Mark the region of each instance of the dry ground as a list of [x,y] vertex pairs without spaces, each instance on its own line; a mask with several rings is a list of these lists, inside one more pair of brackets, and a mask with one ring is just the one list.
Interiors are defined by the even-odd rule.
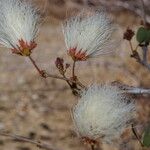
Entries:
[[[44,142],[52,144],[56,149],[67,150],[84,150],[88,148],[75,135],[70,112],[72,107],[76,102],[76,98],[73,96],[66,83],[52,79],[48,79],[46,82],[38,76],[37,72],[26,58],[21,57],[14,55],[7,49],[1,47],[0,50],[0,121],[0,130],[4,130],[13,133],[29,137],[36,140],[40,140]],[[150,74],[147,70],[130,58],[130,52],[127,42],[120,40],[118,46],[117,53],[110,56],[103,56],[99,58],[84,62],[77,66],[77,73],[85,85],[95,82],[96,83],[104,83],[118,80],[119,81],[129,85],[145,87],[150,87]],[[54,63],[55,59],[59,56],[65,58],[66,61],[71,63],[71,59],[66,54],[64,41],[59,21],[49,15],[45,20],[42,26],[37,41],[39,46],[33,51],[33,56],[39,65],[50,72],[57,73]],[[147,123],[150,118],[150,96],[144,94],[144,97],[136,96],[135,99],[137,103],[138,115],[138,119],[136,120],[139,130],[143,129],[143,124]],[[121,26],[118,29],[118,39],[121,39],[126,27],[130,25],[135,29],[137,29],[138,18],[126,12],[119,13],[115,19]],[[23,143],[4,137],[0,137],[0,150],[37,150],[38,148],[34,145]],[[122,143],[119,149],[119,144],[113,145],[114,148],[104,145],[104,150],[112,149],[113,150],[140,150],[142,149],[139,144],[132,135],[130,131],[127,136],[129,137],[124,139],[124,143],[121,139],[116,143]]]

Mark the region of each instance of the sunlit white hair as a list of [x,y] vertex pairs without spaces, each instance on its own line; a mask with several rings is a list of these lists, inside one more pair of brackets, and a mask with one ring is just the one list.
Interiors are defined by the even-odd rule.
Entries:
[[88,88],[88,90],[83,92],[81,98],[75,106],[73,110],[73,119],[76,129],[77,132],[80,137],[96,140],[101,137],[104,142],[112,142],[112,140],[118,138],[122,132],[129,124],[129,123],[133,118],[132,119],[135,109],[135,107],[134,102],[127,98],[126,95],[122,94],[122,91],[115,86],[106,85],[102,86],[93,85]]
[[35,8],[28,2],[27,2],[24,0],[0,0],[0,43],[6,47],[9,48],[14,49],[18,49],[19,46],[20,48],[20,42],[18,41],[21,41],[23,46],[25,46],[25,44],[32,47],[30,44],[33,43],[38,31],[38,27],[40,19],[39,11]]
[[112,52],[114,45],[114,43],[113,34],[115,30],[115,26],[110,17],[103,11],[99,11],[95,12],[90,13],[92,14],[87,14],[84,12],[81,13],[77,16],[71,18],[63,23],[63,31],[67,48],[68,53],[74,58],[72,59],[81,60],[85,60],[90,57],[95,57],[102,54],[106,54]]

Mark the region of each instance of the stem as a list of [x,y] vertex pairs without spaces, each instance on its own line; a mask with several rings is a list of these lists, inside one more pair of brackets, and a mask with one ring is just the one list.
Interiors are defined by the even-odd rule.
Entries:
[[142,46],[143,55],[143,59],[142,60],[137,52],[138,45],[134,51],[134,49],[132,45],[131,41],[129,41],[130,46],[133,56],[131,57],[134,57],[137,61],[137,62],[141,64],[150,71],[150,63],[149,65],[147,61],[147,57],[148,47],[146,46]]
[[46,78],[49,77],[62,80],[69,81],[69,82],[78,84],[80,87],[85,88],[87,88],[85,86],[78,81],[74,81],[65,77],[61,77],[59,76],[46,73]]
[[[56,75],[48,74],[46,71],[45,73],[40,69],[39,68],[34,60],[30,55],[29,58],[32,63],[40,75],[45,78],[51,77],[52,78],[63,80],[74,83],[75,82],[71,80],[64,76],[62,77]],[[85,86],[81,84],[81,83],[77,81],[76,83],[81,87],[85,87]]]
[[44,74],[41,69],[40,70],[36,63],[31,56],[28,56],[28,57],[38,72],[41,76],[45,78]]
[[132,87],[134,88],[127,89],[126,88],[125,93],[136,94],[150,94],[150,89],[136,88]]
[[122,93],[131,94],[150,94],[150,87],[149,89],[145,89],[143,88],[130,86],[117,81],[113,81],[115,82],[111,82],[111,85],[117,86],[118,88],[122,90]]
[[91,144],[91,150],[95,150],[95,145],[93,144]]
[[139,44],[138,44],[135,49],[136,52],[139,46]]
[[[85,86],[78,81],[75,81],[67,78],[65,75],[62,77],[55,75],[50,74],[46,72],[45,71],[40,69],[34,60],[30,55],[29,57],[28,57],[36,69],[40,75],[41,77],[46,78],[51,77],[51,78],[63,80],[67,82],[72,89],[71,85],[72,86],[70,83],[79,85],[81,88],[87,88]],[[73,74],[74,76],[72,77],[75,77],[75,72],[74,74],[75,70],[75,62],[74,60],[73,69]]]
[[[72,87],[72,86],[69,80],[66,80],[66,81],[70,87],[71,89]],[[62,76],[67,79],[65,75]]]
[[132,131],[136,138],[138,140],[142,147],[144,146],[143,143],[142,143],[140,138],[138,134],[136,129],[132,123]]
[[28,143],[33,144],[40,148],[47,150],[54,150],[51,146],[51,145],[41,143],[40,141],[34,141],[28,138],[22,136],[11,134],[6,133],[2,132],[3,133],[0,133],[1,136],[9,137],[13,139]]
[[143,62],[146,63],[147,63],[147,53],[148,49],[147,46],[142,46],[143,54]]
[[142,9],[143,17],[143,21],[145,27],[146,25],[146,18],[145,5],[143,0],[141,0]]
[[129,42],[132,53],[134,50],[132,44],[132,42],[130,40]]
[[76,60],[74,60],[73,65],[72,72],[72,76],[74,80],[75,77],[75,70]]
[[144,66],[150,71],[150,64],[148,64],[147,57],[148,52],[147,54],[148,50],[148,47],[146,46],[142,46],[143,56],[143,61],[142,59],[140,63]]
[[96,142],[97,143],[92,143],[90,144],[91,148],[91,150],[102,150],[102,148],[100,144]]

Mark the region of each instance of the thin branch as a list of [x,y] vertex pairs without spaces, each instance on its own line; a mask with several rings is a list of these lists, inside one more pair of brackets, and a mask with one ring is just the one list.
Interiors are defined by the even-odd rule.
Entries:
[[61,77],[59,76],[46,73],[46,78],[49,77],[62,80],[68,81],[72,83],[76,83],[78,85],[83,88],[87,88],[85,86],[78,81],[74,81],[65,77]]
[[136,129],[132,123],[132,131],[136,138],[139,142],[142,147],[144,146],[142,142],[141,143],[141,139],[138,134]]
[[[66,80],[66,81],[70,87],[71,89],[72,87],[72,86],[69,80]],[[67,79],[67,78],[64,73],[63,77]]]
[[[106,7],[109,7],[111,10],[117,12],[115,11],[119,11],[123,9],[122,8],[126,9],[136,14],[141,17],[143,17],[141,8],[137,8],[137,6],[136,8],[137,4],[133,2],[132,4],[132,1],[129,3],[125,1],[116,1],[116,2],[112,4],[112,3],[105,0],[101,0],[100,3]],[[148,14],[146,17],[146,22],[150,23],[150,17]]]
[[76,61],[74,59],[72,70],[72,77],[75,78],[75,71]]
[[134,49],[132,44],[130,40],[129,42],[131,51],[132,51],[132,53],[131,57],[137,60],[137,62],[144,66],[146,68],[150,71],[150,64],[148,64],[147,57],[148,52],[147,54],[148,51],[148,46],[144,46],[146,45],[142,46],[143,56],[143,58],[140,57],[137,51],[137,46],[135,50]]
[[134,87],[130,89],[126,89],[125,91],[126,93],[135,94],[150,94],[150,89],[136,88]]
[[141,2],[142,7],[143,17],[144,26],[146,26],[146,18],[145,5],[143,0],[140,0]]
[[135,87],[129,86],[125,84],[123,84],[117,81],[112,82],[111,84],[116,86],[120,88],[123,92],[123,93],[132,94],[150,94],[150,89],[146,89],[138,87]]
[[[133,87],[123,84],[119,82],[112,82],[111,84],[118,86],[119,88],[123,90],[123,93],[134,94],[150,94],[150,89],[146,89],[137,87]],[[0,93],[9,93],[24,92],[46,92],[58,90],[63,90],[61,89],[65,90],[69,90],[70,89],[66,87],[66,88],[65,87],[61,88],[50,88],[42,89],[44,88],[34,89],[30,88],[26,89],[16,89],[18,88],[10,90],[9,89],[3,90],[1,88]]]
[[131,40],[130,39],[129,43],[132,53],[134,50]]
[[138,43],[135,49],[135,51],[137,51],[139,46],[139,45]]
[[91,144],[91,150],[95,150],[95,145],[93,144]]
[[29,58],[31,62],[34,66],[38,72],[41,76],[42,77],[46,78],[44,73],[38,66],[31,56],[28,56],[28,58]]
[[45,89],[41,88],[34,89],[33,87],[33,89],[31,88],[25,89],[21,88],[9,89],[0,89],[0,93],[11,93],[9,94],[13,93],[17,93],[24,92],[28,93],[29,92],[34,92],[32,93],[36,92],[34,93],[41,92],[48,92],[52,91],[65,90],[69,90],[69,88],[67,87],[64,87],[60,88],[43,88]]
[[148,64],[147,58],[148,50],[148,46],[144,46],[146,45],[142,46],[143,58],[143,59],[138,62],[140,63],[144,66],[150,71],[150,64]]
[[90,143],[91,150],[102,150],[101,143],[97,142],[98,141],[94,141]]
[[76,61],[74,59],[72,70],[72,75],[74,82],[75,83],[81,87],[81,88],[85,88],[87,87],[83,85],[76,77],[75,73]]
[[53,150],[55,149],[51,147],[53,146],[46,144],[44,144],[39,141],[34,141],[26,137],[21,136],[13,134],[9,134],[4,132],[0,132],[0,135],[3,136],[11,138],[17,140],[28,143],[33,144],[42,149],[49,150]]
[[147,62],[147,54],[148,50],[147,46],[143,46],[142,48],[143,52],[143,60],[146,64]]
[[[132,52],[132,53],[131,57],[137,60],[137,62],[144,66],[146,68],[150,71],[150,64],[149,64],[147,59],[148,55],[148,45],[145,41],[145,44],[138,44],[138,47],[137,45],[135,49],[134,49],[132,44],[131,39],[127,41],[129,41],[130,48]],[[143,0],[140,0],[142,7],[142,11],[144,22],[144,26],[146,26],[146,18],[145,5]],[[140,56],[138,52],[137,51],[137,50],[139,46],[141,47],[143,56],[142,55],[142,59]]]
[[75,83],[81,87],[84,88],[86,87],[78,81],[76,81],[69,79],[64,76],[63,77],[55,75],[50,74],[45,71],[40,69],[34,60],[30,55],[29,58],[31,62],[34,66],[40,75],[41,77],[46,78],[50,77],[51,78],[63,80],[68,82]]

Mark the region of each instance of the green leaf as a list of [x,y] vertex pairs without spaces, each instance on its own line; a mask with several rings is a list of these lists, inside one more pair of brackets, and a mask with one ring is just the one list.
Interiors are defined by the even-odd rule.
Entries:
[[150,40],[150,28],[147,32],[147,41],[149,44]]
[[142,142],[145,147],[150,147],[150,124],[148,128],[147,127],[143,135],[143,137]]
[[136,37],[137,40],[140,44],[144,42],[149,43],[150,41],[150,30],[147,29],[143,27],[140,27],[137,32]]

